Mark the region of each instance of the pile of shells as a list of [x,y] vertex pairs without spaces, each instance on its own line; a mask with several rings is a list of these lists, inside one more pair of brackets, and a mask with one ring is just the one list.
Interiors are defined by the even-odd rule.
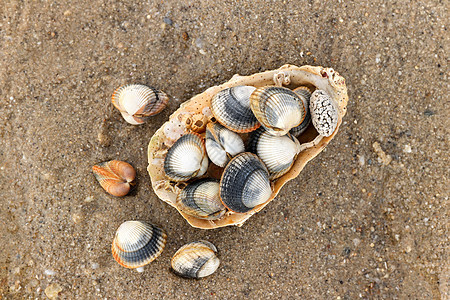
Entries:
[[236,75],[227,83],[213,87],[185,102],[153,136],[148,147],[149,172],[154,190],[159,198],[176,208],[183,217],[194,227],[208,229],[231,225],[241,226],[248,218],[265,207],[278,193],[284,184],[298,175],[307,162],[319,154],[336,134],[345,114],[348,97],[344,78],[331,68],[285,65],[279,69],[247,76]]

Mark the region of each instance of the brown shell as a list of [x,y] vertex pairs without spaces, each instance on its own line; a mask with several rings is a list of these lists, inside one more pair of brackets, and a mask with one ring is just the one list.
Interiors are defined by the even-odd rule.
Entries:
[[128,194],[133,183],[136,175],[134,168],[129,164],[125,162],[116,160],[101,163],[92,167],[93,172],[95,177],[103,188],[111,195],[120,197]]
[[[174,143],[174,139],[167,137],[166,133],[177,135],[181,131],[185,133],[191,132],[182,122],[177,121],[179,115],[203,113],[210,118],[210,112],[209,108],[211,99],[214,95],[225,88],[240,85],[248,85],[256,87],[274,85],[281,82],[291,89],[301,86],[307,86],[313,90],[320,89],[328,93],[339,109],[338,129],[342,122],[342,118],[346,113],[346,108],[348,100],[347,89],[345,83],[345,79],[332,69],[318,66],[305,66],[299,67],[291,65],[285,65],[278,69],[248,76],[235,75],[231,80],[221,85],[212,87],[182,104],[179,109],[172,114],[169,119],[152,137],[148,147],[148,153],[149,165],[147,169],[151,178],[153,189],[159,198],[176,208],[176,201],[177,195],[180,190],[179,183],[173,183],[165,176],[163,162],[168,148]],[[247,213],[241,213],[227,212],[220,220],[202,220],[185,214],[181,212],[180,213],[193,227],[209,229],[232,225],[240,226],[250,217],[264,208],[279,192],[288,181],[297,177],[307,163],[321,152],[339,130],[335,130],[332,135],[318,140],[317,144],[299,153],[291,169],[285,174],[273,182],[273,192],[269,201],[257,206]],[[311,124],[299,138],[301,144],[313,141],[319,135]],[[213,177],[218,178],[217,174],[210,173],[211,169],[207,173]],[[285,80],[279,81],[280,76]]]

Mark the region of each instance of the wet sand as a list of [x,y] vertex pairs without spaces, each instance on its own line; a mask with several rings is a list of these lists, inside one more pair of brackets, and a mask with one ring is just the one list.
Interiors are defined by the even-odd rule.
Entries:
[[[5,0],[0,7],[0,227],[0,299],[45,298],[53,294],[62,299],[268,299],[445,299],[449,297],[448,218],[449,172],[448,47],[448,6],[439,1],[405,2],[361,1],[355,3],[332,1],[170,1],[158,2],[77,1],[49,2]],[[277,198],[240,228],[230,227],[206,231],[193,228],[171,207],[158,199],[152,190],[147,172],[147,145],[152,135],[183,102],[211,86],[225,82],[237,73],[244,75],[277,68],[287,63],[297,65],[320,65],[333,68],[345,77],[349,93],[348,112],[337,136],[322,153],[307,165],[299,177],[287,184]],[[136,219],[147,220],[167,230],[168,242],[162,255],[140,273],[120,267],[111,256],[110,245],[115,231],[122,222]],[[115,88],[128,83],[143,83],[162,89],[170,96],[169,106],[144,126],[128,125],[109,101]],[[215,243],[220,252],[221,265],[216,273],[202,280],[185,280],[169,272],[170,258],[181,245],[200,238]],[[93,178],[91,165],[111,159],[125,160],[136,167],[139,182],[132,194],[120,199],[107,195]]]

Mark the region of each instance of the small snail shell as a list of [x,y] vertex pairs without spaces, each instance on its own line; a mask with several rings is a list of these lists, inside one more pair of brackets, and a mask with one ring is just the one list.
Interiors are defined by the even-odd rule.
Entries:
[[163,230],[149,223],[142,221],[126,221],[120,225],[115,235],[112,245],[112,254],[115,260],[121,265],[127,268],[139,268],[151,262],[159,256],[165,247],[167,236]]
[[272,193],[268,170],[261,160],[254,153],[244,152],[234,157],[227,165],[222,175],[220,183],[220,194],[221,200],[226,207],[233,212],[244,213],[249,211],[256,206],[266,202],[270,197]]
[[237,154],[245,151],[244,143],[241,137],[236,133],[232,131],[217,123],[208,123],[206,132],[205,141],[206,150],[208,155],[212,162],[218,166],[223,167],[228,163],[231,158]]
[[335,130],[337,126],[338,120],[338,110],[337,106],[326,92],[322,90],[317,90],[312,93],[310,100],[310,107],[312,122],[314,126],[320,135],[327,137],[331,135]]
[[185,181],[191,178],[201,176],[207,171],[208,163],[208,159],[206,152],[203,138],[198,133],[189,133],[184,135],[176,141],[168,151],[164,163],[164,170],[167,177],[174,181]]
[[235,132],[243,133],[252,131],[261,126],[253,114],[252,110],[250,108],[250,96],[256,88],[249,86],[237,86],[224,89],[217,93],[211,100],[211,109],[212,113],[218,122],[227,128]]
[[306,110],[302,101],[296,93],[287,88],[268,86],[256,89],[252,94],[250,98],[250,106],[255,116],[264,128],[272,135],[281,136],[286,134],[294,127],[298,126],[303,120],[306,114]]
[[103,188],[110,194],[114,196],[125,196],[130,190],[132,184],[133,186],[136,173],[133,167],[129,164],[125,162],[116,160],[101,163],[92,167],[93,172],[95,177]]
[[136,125],[144,123],[149,117],[157,114],[165,108],[169,99],[167,95],[163,92],[154,88],[139,84],[133,84],[120,87],[116,89],[112,96],[112,103],[121,113],[124,119],[131,124]]
[[220,259],[216,256],[217,248],[212,243],[205,241],[198,241],[196,242],[192,242],[181,247],[174,255],[171,261],[171,265],[174,272],[178,275],[187,278],[195,278],[197,279],[208,276],[216,271],[220,264]]

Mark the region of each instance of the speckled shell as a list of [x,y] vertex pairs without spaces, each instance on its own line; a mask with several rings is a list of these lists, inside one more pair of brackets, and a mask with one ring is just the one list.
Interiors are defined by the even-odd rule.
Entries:
[[211,101],[211,109],[212,113],[218,122],[227,128],[235,132],[249,132],[257,129],[260,125],[258,121],[253,114],[250,108],[249,97],[256,88],[249,86],[235,86],[237,87],[226,88],[216,94]]
[[244,152],[234,157],[226,167],[222,175],[220,182],[220,197],[223,204],[231,211],[241,213],[246,213],[258,205],[265,203],[270,197],[272,193],[268,171],[266,167],[256,155],[248,152]]
[[300,150],[300,144],[296,138],[290,134],[282,136],[274,136],[269,133],[262,127],[252,133],[252,134],[249,140],[249,151],[258,155],[267,168],[270,175],[269,179],[272,180],[276,179],[288,172]]
[[306,113],[306,109],[298,95],[288,88],[280,87],[267,86],[255,90],[250,97],[250,106],[255,116],[264,128],[272,135],[281,136],[286,134],[293,128],[299,125],[305,117]]
[[132,84],[123,86],[116,89],[112,96],[112,103],[121,113],[124,119],[129,123],[135,125],[141,124],[148,120],[149,117],[157,114],[165,108],[169,99],[167,95],[163,92],[154,88],[139,84]]
[[310,102],[310,107],[312,122],[317,131],[322,135],[326,137],[330,136],[334,132],[337,127],[338,121],[338,109],[335,104],[330,97],[325,91],[321,90],[317,90],[311,95]]
[[218,166],[223,167],[229,162],[231,158],[237,154],[245,151],[244,143],[241,137],[236,133],[232,131],[217,123],[209,123],[206,130],[205,143],[206,149],[208,156],[212,162]]
[[309,108],[309,103],[311,95],[311,91],[308,87],[302,86],[293,90],[299,97],[302,101],[305,108],[306,112],[305,118],[303,120],[299,125],[295,127],[290,130],[290,133],[296,137],[300,136],[307,128],[309,125],[311,121],[311,114]]
[[126,221],[120,225],[115,235],[112,245],[112,254],[115,260],[121,265],[127,268],[136,268],[141,267],[151,262],[159,256],[165,247],[167,237],[165,232],[161,229],[149,223],[142,221]]
[[196,242],[192,242],[181,247],[174,255],[171,261],[171,265],[174,272],[178,275],[187,278],[193,278],[197,279],[208,276],[216,271],[220,264],[220,259],[216,256],[217,248],[212,243],[205,241],[198,241]]
[[[206,220],[187,215],[176,208],[176,198],[184,183],[175,183],[166,176],[164,170],[164,160],[168,149],[179,135],[191,132],[188,125],[178,119],[185,114],[193,115],[198,114],[203,114],[209,119],[211,115],[211,99],[220,91],[230,87],[246,85],[256,87],[273,86],[282,84],[292,89],[302,86],[306,86],[313,90],[317,89],[326,91],[338,108],[338,129],[342,122],[342,118],[346,113],[348,99],[345,79],[332,69],[318,66],[305,66],[299,67],[291,65],[285,65],[278,69],[246,76],[235,75],[226,83],[208,88],[207,90],[182,104],[179,109],[172,114],[169,119],[152,137],[148,147],[148,158],[149,164],[147,169],[149,173],[154,191],[159,198],[175,208],[187,221],[191,226],[204,229],[211,229],[231,225],[242,226],[245,221],[268,205],[286,183],[298,176],[306,164],[320,153],[337,134],[337,129],[328,137],[319,136],[312,123],[298,138],[301,145],[312,144],[299,153],[290,170],[284,175],[272,182],[273,191],[269,200],[246,213],[237,213],[229,211],[221,218],[217,220]],[[302,183],[297,181],[298,189],[308,188]],[[209,175],[211,170],[208,170],[208,175],[217,178],[221,177]]]
[[164,163],[164,170],[167,177],[174,181],[185,181],[191,178],[201,176],[206,172],[208,165],[208,161],[203,138],[199,135],[194,133],[190,133],[184,135],[176,141],[168,151]]
[[225,208],[220,200],[219,193],[219,180],[207,178],[198,180],[189,184],[178,194],[177,201],[177,207],[182,211],[187,214],[201,219],[214,220],[221,218],[226,211]]
[[129,192],[131,187],[134,183],[136,173],[133,167],[129,164],[125,162],[116,160],[101,163],[92,167],[93,172],[95,177],[102,187],[111,195],[120,197],[125,195]]

